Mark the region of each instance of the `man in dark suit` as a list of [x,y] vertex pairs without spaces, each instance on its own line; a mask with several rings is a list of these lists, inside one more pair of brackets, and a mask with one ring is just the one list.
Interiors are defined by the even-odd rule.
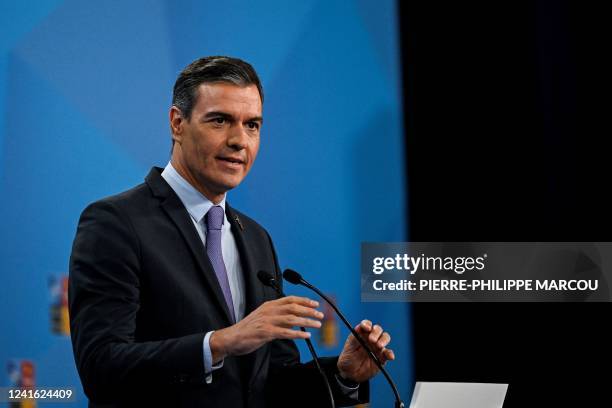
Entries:
[[[153,168],[142,185],[92,204],[82,213],[70,261],[69,301],[72,343],[77,367],[91,406],[209,406],[213,407],[328,406],[327,391],[312,363],[301,364],[294,340],[310,337],[310,333],[294,329],[297,325],[317,329],[323,316],[314,300],[292,296],[280,298],[277,292],[257,281],[259,270],[271,272],[279,283],[283,280],[270,236],[261,226],[226,203],[226,192],[240,184],[249,171],[257,155],[262,117],[263,92],[257,74],[247,62],[227,57],[206,57],[193,62],[180,74],[175,85],[170,120],[173,142],[172,157],[165,169]],[[347,338],[340,357],[321,359],[338,406],[368,401],[368,380],[379,371],[352,335]],[[355,328],[384,362],[395,358],[392,351],[386,348],[391,338],[381,327],[365,320]]]

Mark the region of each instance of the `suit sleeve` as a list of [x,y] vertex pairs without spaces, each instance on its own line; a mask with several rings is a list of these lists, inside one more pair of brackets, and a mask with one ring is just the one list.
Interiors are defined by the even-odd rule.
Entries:
[[138,238],[127,216],[120,211],[118,206],[108,201],[102,201],[90,205],[81,215],[70,259],[69,286],[69,307],[71,335],[77,368],[86,394],[93,401],[111,400],[124,391],[132,391],[135,384],[165,384],[173,382],[182,376],[196,375],[203,376],[202,344],[204,333],[158,341],[136,342],[136,325],[140,303],[140,250]]
[[[276,340],[271,343],[271,359],[269,375],[266,392],[268,401],[272,407],[286,407],[289,401],[293,407],[324,407],[329,406],[328,391],[313,361],[304,364],[300,363],[300,355],[294,340]],[[335,377],[338,357],[319,357],[319,361],[331,388],[336,406],[350,406],[369,402],[369,382],[360,383],[356,398],[349,397],[340,387]],[[276,253],[270,237],[268,236],[275,263],[275,278],[282,290],[282,284],[283,280]]]

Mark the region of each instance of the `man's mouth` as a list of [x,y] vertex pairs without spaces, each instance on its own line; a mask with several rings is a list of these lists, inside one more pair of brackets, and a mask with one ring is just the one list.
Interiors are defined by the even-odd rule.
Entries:
[[237,165],[242,165],[246,162],[241,158],[237,157],[217,157],[217,159],[225,162],[230,164]]

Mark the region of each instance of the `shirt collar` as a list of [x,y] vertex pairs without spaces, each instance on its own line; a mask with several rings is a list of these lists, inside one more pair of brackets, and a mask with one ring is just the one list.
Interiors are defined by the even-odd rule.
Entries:
[[[181,200],[183,204],[195,222],[200,223],[205,215],[214,204],[194,187],[177,172],[170,162],[169,162],[161,173],[161,175],[175,192]],[[218,205],[222,207],[225,213],[226,196],[224,195],[223,199]],[[224,226],[227,226],[226,217],[224,215]]]

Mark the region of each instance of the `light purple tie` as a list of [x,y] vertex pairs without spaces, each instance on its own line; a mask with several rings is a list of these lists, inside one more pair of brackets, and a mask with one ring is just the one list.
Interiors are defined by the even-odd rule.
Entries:
[[224,220],[224,209],[220,206],[212,206],[205,217],[207,231],[206,240],[206,250],[220,285],[233,322],[235,322],[235,318],[232,295],[231,292],[225,264],[223,260],[221,242],[221,231]]

